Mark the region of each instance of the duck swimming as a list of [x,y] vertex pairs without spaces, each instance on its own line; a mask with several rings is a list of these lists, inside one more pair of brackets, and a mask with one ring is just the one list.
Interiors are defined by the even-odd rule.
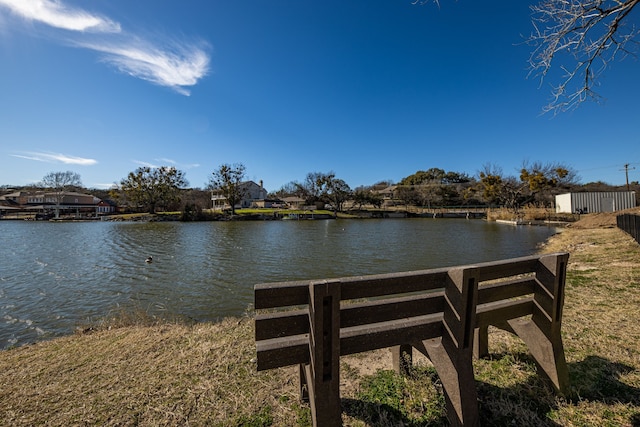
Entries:
[[145,261],[147,263],[152,263],[153,261],[153,260],[152,256],[150,256],[146,258]]

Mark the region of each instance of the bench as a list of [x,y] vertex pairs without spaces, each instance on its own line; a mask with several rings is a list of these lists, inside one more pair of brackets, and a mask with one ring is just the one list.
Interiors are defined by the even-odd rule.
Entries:
[[518,335],[528,347],[542,374],[562,393],[569,383],[560,330],[563,306],[565,273],[568,257],[565,252],[447,268],[322,280],[285,282],[259,284],[254,287],[256,316],[255,331],[258,371],[294,365],[299,365],[301,398],[309,400],[314,426],[341,426],[340,384],[339,356],[392,347],[394,368],[399,372],[406,372],[411,363],[413,348],[430,358],[442,383],[450,425],[478,425],[478,405],[472,360],[473,356],[482,357],[488,353],[488,326],[494,326]]

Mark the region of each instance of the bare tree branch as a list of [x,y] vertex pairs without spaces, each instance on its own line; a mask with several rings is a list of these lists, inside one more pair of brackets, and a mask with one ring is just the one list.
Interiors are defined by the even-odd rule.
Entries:
[[636,56],[639,44],[637,38],[640,32],[629,18],[633,9],[639,4],[640,0],[544,0],[537,5],[532,6],[534,30],[527,41],[535,47],[529,59],[531,71],[543,81],[555,63],[568,59],[567,64],[562,63],[558,66],[564,73],[561,82],[552,88],[552,100],[543,110],[556,112],[569,110],[574,108],[587,99],[600,101],[601,97],[593,88],[598,85],[598,79],[609,64],[619,57]]

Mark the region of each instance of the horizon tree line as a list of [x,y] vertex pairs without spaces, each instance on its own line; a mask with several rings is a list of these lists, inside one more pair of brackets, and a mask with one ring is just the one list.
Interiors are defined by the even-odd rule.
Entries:
[[[587,191],[611,191],[617,187],[600,182],[581,184],[577,172],[571,167],[561,163],[523,162],[518,176],[505,174],[500,166],[486,163],[474,177],[466,173],[433,168],[418,171],[403,178],[397,183],[387,180],[353,189],[333,172],[309,172],[303,181],[292,181],[283,185],[280,189],[268,193],[267,198],[278,199],[293,197],[303,199],[306,204],[329,208],[337,212],[343,211],[346,203],[350,202],[350,209],[361,209],[366,206],[381,208],[384,201],[381,191],[392,186],[395,204],[428,208],[444,206],[468,206],[473,205],[498,206],[516,210],[527,205],[546,207],[552,206],[555,194],[578,190]],[[103,198],[109,198],[135,211],[145,211],[153,213],[158,211],[187,210],[194,215],[211,206],[211,191],[222,193],[232,207],[230,212],[235,215],[235,206],[245,196],[243,184],[246,180],[246,167],[241,163],[230,164],[224,163],[213,170],[204,188],[189,188],[184,172],[169,166],[153,168],[147,166],[138,168],[109,190],[94,190]],[[38,185],[57,194],[83,188],[79,174],[68,171],[48,173]],[[635,180],[631,185],[639,186]]]

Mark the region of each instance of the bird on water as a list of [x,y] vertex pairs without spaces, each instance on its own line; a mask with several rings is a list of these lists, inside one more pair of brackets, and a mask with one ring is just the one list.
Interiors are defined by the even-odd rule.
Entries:
[[152,256],[150,256],[146,258],[145,262],[148,263],[152,263],[153,261],[153,260]]

